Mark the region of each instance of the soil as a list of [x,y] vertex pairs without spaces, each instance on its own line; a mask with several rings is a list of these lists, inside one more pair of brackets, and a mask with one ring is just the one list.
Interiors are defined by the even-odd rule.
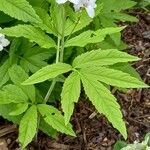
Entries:
[[[58,138],[54,140],[45,135],[40,133],[36,142],[31,143],[27,150],[112,150],[114,145],[117,140],[123,140],[122,136],[114,129],[104,116],[97,113],[95,109],[87,99],[81,98],[80,102],[76,106],[74,114],[72,118],[72,122],[75,130],[77,134],[77,138],[70,137],[63,134],[60,134]],[[132,90],[132,89],[125,93],[114,90],[112,91],[116,96],[121,106],[124,117],[127,127],[128,133],[128,137],[127,142],[132,144],[135,140],[142,141],[146,133],[150,132],[150,89],[142,89]],[[121,23],[129,26],[123,31],[122,36],[123,39],[129,46],[128,50],[127,48],[128,53],[141,57],[141,61],[134,63],[133,65],[139,73],[142,79],[148,84],[150,84],[150,14],[145,13],[141,11],[130,11],[131,14],[136,16],[140,19],[138,23]],[[0,122],[0,150],[19,150],[18,146],[17,137],[17,128],[13,125],[9,124],[6,120],[1,120],[2,124]]]

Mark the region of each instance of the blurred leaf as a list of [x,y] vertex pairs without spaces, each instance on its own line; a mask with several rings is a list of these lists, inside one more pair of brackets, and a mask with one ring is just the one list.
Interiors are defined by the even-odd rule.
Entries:
[[122,148],[127,146],[127,144],[126,143],[121,141],[117,141],[115,145],[114,146],[113,150],[121,150]]

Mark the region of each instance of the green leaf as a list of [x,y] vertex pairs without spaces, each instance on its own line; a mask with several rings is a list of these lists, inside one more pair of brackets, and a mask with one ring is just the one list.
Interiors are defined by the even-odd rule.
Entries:
[[72,20],[69,18],[67,19],[65,27],[65,36],[67,36],[71,34],[72,33],[76,32],[89,25],[92,21],[93,20],[89,17],[88,16],[85,11],[84,13],[83,11],[82,15],[81,13],[77,13],[75,17],[76,17],[76,20]]
[[39,106],[38,104],[38,109],[41,114],[43,117],[45,121],[48,124],[58,131],[59,131],[66,134],[73,136],[75,136],[75,134],[73,130],[72,131],[72,127],[71,124],[65,125],[64,117],[60,114],[62,113],[60,112],[55,108],[52,106],[51,106],[44,104],[40,104]]
[[117,33],[121,31],[126,27],[108,27],[106,28],[100,29],[94,32],[95,35],[107,36],[105,35],[110,34]]
[[48,13],[43,9],[41,8],[36,7],[35,9],[37,14],[38,14],[42,21],[42,23],[35,23],[34,25],[41,28],[41,29],[46,31],[47,33],[56,35],[57,37],[57,32],[52,22],[52,20]]
[[47,35],[39,28],[33,27],[35,26],[27,25],[18,25],[13,27],[1,29],[0,32],[1,33],[2,33],[8,36],[17,37],[24,37],[28,39],[32,42],[34,42],[38,44],[39,45],[44,48],[48,48],[55,47],[55,42]]
[[9,70],[9,75],[14,84],[19,85],[21,84],[19,83],[21,83],[26,79],[28,78],[28,74],[18,65],[17,66],[16,64],[12,66]]
[[[87,30],[89,31],[86,31],[77,36],[75,36],[75,37],[71,39],[66,42],[65,47],[74,46],[84,47],[85,46],[89,43],[92,43],[91,38],[93,31]],[[102,41],[104,39],[103,36],[100,40]]]
[[133,16],[123,13],[111,12],[112,17],[117,20],[126,21],[136,22],[139,20],[134,16]]
[[119,62],[123,62],[136,61],[140,60],[139,58],[128,54],[124,52],[119,51],[115,49],[102,50],[98,49],[100,50],[93,50],[89,52],[87,52],[75,58],[73,62],[73,66],[76,68],[81,68],[87,66],[85,67],[92,65],[92,66],[94,65],[98,66],[109,65],[115,64]]
[[148,132],[144,138],[144,142],[147,143],[148,146],[150,146],[150,132]]
[[[87,15],[86,11],[82,11],[82,14],[81,12],[77,12],[75,15],[76,20],[72,20],[69,18],[67,19],[65,27],[65,36],[67,36],[71,34],[72,33],[74,33],[84,28],[90,24],[93,20],[94,19],[92,19]],[[96,16],[101,13],[102,8],[102,4],[98,4],[97,8],[96,9]]]
[[32,106],[27,110],[20,123],[19,130],[19,142],[20,142],[22,146],[22,150],[23,149],[31,142],[35,135],[37,131],[37,107],[34,105]]
[[21,85],[21,83],[27,79],[28,79],[28,75],[21,67],[17,65],[13,65],[9,70],[9,75],[14,84],[15,84],[21,88],[24,92],[30,99],[33,103],[35,100],[35,87],[33,85],[25,86]]
[[20,115],[21,114],[25,112],[28,108],[28,103],[19,103],[21,104],[17,104],[13,110],[9,113],[9,115],[14,116]]
[[106,49],[117,49],[122,51],[123,50],[127,49],[128,45],[127,47],[127,43],[126,45],[122,40],[119,45],[115,45],[114,41],[108,36],[105,38],[105,40],[98,44],[100,48],[105,50]]
[[97,43],[103,41],[107,34],[110,34],[119,32],[123,29],[125,28],[123,27],[114,27],[116,28],[111,27],[109,28],[100,29],[96,31],[87,30],[89,31],[82,32],[80,35],[74,37],[67,41],[65,47],[72,46],[78,46],[83,47],[90,43]]
[[69,121],[74,109],[74,103],[78,101],[80,94],[81,87],[80,82],[80,77],[78,73],[77,72],[73,72],[65,81],[63,87],[63,89],[61,95],[61,99],[62,99],[61,101],[62,107],[64,114],[65,120],[65,124],[68,124]]
[[42,82],[51,78],[54,78],[61,74],[68,72],[71,70],[72,70],[72,66],[68,65],[70,64],[60,63],[56,63],[58,64],[47,65],[49,66],[44,67],[38,71],[30,77],[25,81],[21,84],[26,85],[33,84]]
[[9,59],[5,61],[0,68],[0,80],[1,78],[0,83],[0,87],[4,85],[9,79],[8,69],[9,69],[11,65],[10,64]]
[[45,122],[43,118],[40,118],[40,122],[39,129],[44,133],[51,137],[56,138],[57,138],[58,134],[57,136],[57,131],[48,124]]
[[0,106],[0,116],[4,117],[3,118],[8,120],[16,124],[20,124],[19,123],[22,118],[22,115],[14,116],[10,116],[9,113],[10,113],[16,108],[16,104],[12,103],[11,104],[1,105]]
[[124,142],[122,141],[117,141],[115,145],[114,146],[113,150],[120,150],[128,145]]
[[[22,55],[23,58],[20,60],[20,64],[25,71],[27,72],[32,71],[30,72],[34,73],[43,67],[47,65],[46,59],[47,60],[55,55],[55,51],[47,49],[41,48],[38,46],[31,46],[28,44],[27,48],[25,47],[24,49],[24,46],[21,50],[23,54]],[[24,44],[23,42],[22,44]]]
[[136,78],[133,77],[128,74],[121,71],[108,68],[104,67],[100,67],[92,66],[87,68],[83,68],[79,71],[82,72],[84,74],[88,74],[88,76],[92,76],[91,77],[96,79],[109,85],[125,88],[143,88],[150,87],[144,83]]
[[[134,17],[128,15],[128,17],[125,13],[121,13],[125,11],[122,11],[128,9],[132,7],[136,4],[134,1],[130,0],[106,0],[108,1],[104,0],[100,0],[102,1],[98,1],[97,3],[103,3],[103,8],[102,12],[99,16],[99,21],[102,27],[117,27],[116,21],[122,21],[126,20],[131,21],[135,21],[136,19],[137,18],[132,18]],[[121,35],[120,33],[116,33],[109,36],[111,37],[111,38],[114,42],[116,46],[119,46],[121,43]]]
[[40,18],[38,16],[35,12],[35,11],[29,3],[25,0],[1,0],[0,6],[0,10],[9,15],[12,17],[17,18],[15,19],[21,20],[25,22],[41,22]]
[[136,8],[140,8],[141,10],[141,8],[147,11],[148,13],[150,6],[150,0],[135,0],[138,1]]
[[116,99],[107,88],[90,76],[81,74],[81,78],[83,83],[84,89],[86,94],[89,98],[98,111],[100,113],[104,114],[111,123],[112,123],[113,127],[117,129],[123,136],[126,140],[127,136],[126,127],[124,122],[122,118],[122,114],[120,110],[120,107],[116,100]]
[[125,63],[118,63],[116,64],[108,67],[116,70],[119,70],[126,73],[130,74],[131,76],[136,78],[140,80],[141,82],[142,80],[140,76],[136,70],[137,69],[133,68],[131,64]]
[[26,0],[29,1],[30,4],[34,7],[39,7],[45,10],[48,10],[49,9],[49,5],[47,0]]
[[113,10],[117,12],[121,11],[122,10],[128,9],[134,6],[135,4],[136,6],[136,2],[135,2],[131,0],[126,0],[122,1],[118,0],[108,0],[106,1],[104,0],[99,1],[104,4],[103,10],[104,9],[103,11],[107,12],[111,12]]
[[0,104],[4,104],[15,103],[27,102],[28,101],[28,97],[26,95],[22,90],[22,89],[15,85],[7,84],[9,85],[4,86],[2,90],[0,92]]
[[65,17],[64,19],[65,8],[61,5],[60,5],[54,1],[49,2],[51,3],[50,10],[51,17],[52,21],[52,23],[57,34],[57,36],[61,36],[62,32],[64,29],[64,21]]
[[17,63],[19,58],[17,54],[18,50],[20,51],[21,39],[20,38],[16,38],[12,40],[9,51],[9,60],[10,64],[16,64]]
[[[104,15],[100,16],[100,20],[101,20],[102,27],[117,27],[117,25],[115,24],[113,19],[111,15],[110,17],[108,14],[102,14]],[[121,33],[115,33],[110,35],[111,38],[117,46],[119,46],[121,41]]]
[[9,22],[13,20],[14,19],[9,16],[5,14],[1,11],[0,14],[1,18],[0,16],[0,23],[5,23]]

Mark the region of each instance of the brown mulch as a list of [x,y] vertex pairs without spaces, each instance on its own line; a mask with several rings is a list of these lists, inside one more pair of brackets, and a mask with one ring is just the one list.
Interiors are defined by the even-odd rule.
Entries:
[[[60,134],[58,139],[54,140],[40,133],[38,140],[30,145],[28,149],[31,150],[112,150],[112,147],[118,139],[123,139],[121,135],[115,130],[105,118],[96,112],[94,108],[88,100],[82,99],[76,106],[74,116],[72,117],[72,121],[75,130],[78,136],[75,138]],[[125,93],[117,91],[113,91],[117,98],[121,106],[123,112],[127,127],[128,131],[128,138],[127,142],[131,143],[137,140],[143,140],[146,133],[150,131],[150,89],[140,89],[136,90],[130,90]],[[125,30],[122,35],[124,41],[129,45],[128,52],[131,54],[138,56],[142,58],[142,60],[133,64],[133,65],[139,73],[144,81],[148,84],[150,84],[150,15],[144,13],[140,11],[131,11],[130,13],[138,17],[140,21],[137,23],[132,24],[128,23],[128,26]],[[11,125],[7,125],[0,128],[0,137],[4,137],[0,139],[0,150],[20,150],[16,148],[18,146],[17,141],[17,136],[16,127]],[[1,136],[5,133],[8,135],[5,136]]]

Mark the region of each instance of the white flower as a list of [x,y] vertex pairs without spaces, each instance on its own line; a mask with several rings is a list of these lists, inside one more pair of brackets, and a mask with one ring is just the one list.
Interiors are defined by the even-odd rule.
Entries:
[[57,0],[55,1],[59,4],[67,3],[65,2],[69,1],[74,4],[78,4],[80,0]]
[[95,16],[95,10],[94,10],[96,7],[96,0],[57,0],[55,1],[59,4],[62,4],[68,1],[69,1],[74,4],[75,11],[77,11],[81,9],[81,8],[85,8],[89,16],[92,18]]
[[96,7],[96,0],[80,0],[78,4],[74,4],[75,11],[77,11],[81,9],[83,6],[85,8],[89,16],[92,18],[95,16],[95,10],[94,10]]
[[[5,37],[5,35],[1,34],[0,35],[0,51],[2,51],[4,47],[8,46],[10,43]],[[0,27],[0,29],[1,29],[1,28]]]

